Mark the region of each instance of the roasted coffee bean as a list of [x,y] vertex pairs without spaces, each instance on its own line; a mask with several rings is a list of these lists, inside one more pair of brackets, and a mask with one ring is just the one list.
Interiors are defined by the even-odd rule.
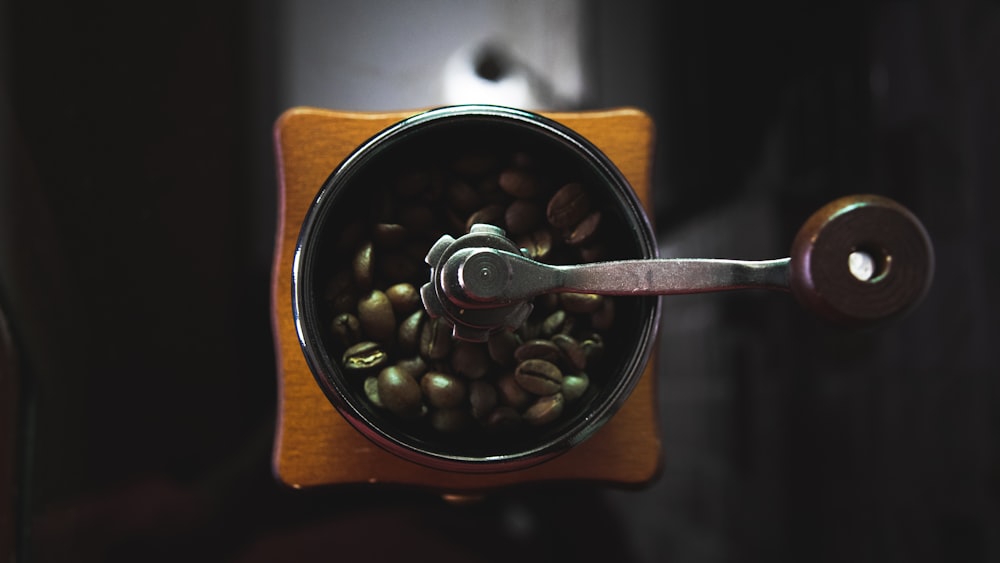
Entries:
[[452,170],[461,175],[467,177],[480,177],[496,169],[497,163],[497,158],[494,154],[476,153],[471,153],[462,156],[452,163]]
[[418,276],[423,265],[410,259],[401,252],[394,252],[390,253],[381,253],[378,261],[377,261],[379,273],[391,283],[399,283],[425,276]]
[[559,294],[555,293],[546,293],[548,294],[543,294],[535,298],[534,305],[535,303],[535,309],[539,314],[544,313],[547,315],[557,310],[559,306]]
[[419,380],[427,373],[428,369],[426,362],[419,356],[415,356],[413,357],[399,360],[395,365],[398,369],[414,377],[414,379]]
[[514,408],[520,410],[527,406],[532,401],[532,396],[517,383],[514,373],[508,373],[497,379],[497,386],[498,396],[500,403]]
[[427,372],[419,382],[424,396],[430,405],[439,408],[454,408],[465,403],[468,392],[466,383],[461,379],[455,376],[438,372]]
[[555,334],[562,333],[567,333],[571,332],[575,321],[562,310],[558,310],[546,317],[541,326],[541,334],[546,337],[550,337]]
[[542,322],[529,317],[516,331],[517,336],[518,335],[522,342],[532,340],[541,337],[542,333]]
[[518,385],[527,391],[536,395],[549,395],[559,391],[563,376],[557,365],[544,360],[530,359],[522,362],[516,368],[514,377]]
[[572,403],[579,399],[586,391],[589,385],[589,378],[586,374],[582,373],[564,376],[561,386],[561,392],[567,403]]
[[354,344],[361,340],[362,335],[360,323],[356,316],[348,313],[342,313],[335,316],[331,324],[331,331],[335,339],[345,348]]
[[389,356],[379,343],[368,341],[364,341],[353,345],[346,349],[342,356],[342,365],[344,369],[350,372],[363,372],[384,366],[389,361]]
[[607,248],[604,244],[599,243],[587,246],[584,246],[579,249],[579,253],[581,261],[586,263],[599,262],[607,260],[609,255]]
[[353,287],[349,287],[336,296],[333,300],[331,305],[333,313],[352,313],[356,311],[359,298],[357,291]]
[[566,365],[577,371],[582,370],[586,367],[586,353],[581,343],[569,335],[563,334],[557,334],[552,336],[552,342],[559,350],[562,358]]
[[523,420],[529,424],[536,426],[550,423],[559,418],[563,411],[565,400],[561,392],[550,395],[541,397],[524,412],[523,416]]
[[369,339],[384,342],[392,339],[396,330],[396,321],[392,306],[384,292],[377,290],[373,290],[358,301],[358,317],[362,329]]
[[605,346],[602,338],[598,333],[593,333],[580,342],[585,353],[587,366],[593,366],[602,359]]
[[515,243],[519,248],[527,250],[528,257],[534,260],[539,261],[544,260],[550,253],[552,249],[552,233],[547,229],[537,229],[529,233],[522,235],[515,240]]
[[500,188],[497,176],[491,175],[486,177],[478,183],[477,190],[480,194],[484,202],[488,204],[498,204],[505,201],[510,197]]
[[418,291],[411,283],[401,283],[388,287],[385,291],[386,296],[390,302],[394,311],[398,317],[402,317],[415,311],[421,306],[421,299]]
[[522,417],[513,407],[501,405],[496,408],[488,415],[485,423],[488,429],[501,432],[516,429],[521,423]]
[[562,293],[559,297],[561,305],[567,312],[588,314],[593,313],[601,308],[604,297],[598,294],[584,293]]
[[430,426],[441,433],[456,433],[465,429],[470,424],[469,414],[465,409],[459,408],[444,408],[431,411],[430,416]]
[[373,260],[373,248],[371,242],[367,242],[360,247],[356,253],[353,260],[352,267],[355,283],[361,290],[366,291],[372,287],[374,263]]
[[585,218],[590,210],[590,198],[582,184],[574,182],[565,185],[557,191],[549,201],[546,210],[546,217],[550,225],[559,230],[566,230],[576,225]]
[[508,194],[517,198],[534,198],[540,196],[542,192],[542,185],[534,175],[522,169],[514,168],[503,170],[498,179],[499,184],[502,190]]
[[515,350],[514,356],[518,363],[531,359],[536,359],[545,360],[552,363],[556,363],[561,356],[560,350],[551,340],[535,339],[524,343]]
[[405,227],[399,224],[391,223],[380,223],[375,225],[372,235],[375,243],[381,247],[396,247],[406,241],[409,233]]
[[347,223],[340,236],[337,240],[334,248],[337,253],[349,253],[358,247],[361,243],[365,227],[361,219],[357,219]]
[[474,224],[488,224],[498,226],[502,228],[505,227],[504,218],[506,207],[499,204],[491,204],[471,214],[466,222],[466,231],[468,232]]
[[341,270],[329,279],[324,289],[323,298],[327,302],[332,304],[338,295],[352,288],[353,282],[350,272]]
[[434,319],[429,319],[423,323],[420,340],[420,354],[425,358],[431,360],[440,360],[447,357],[451,350],[452,341],[451,334],[451,328],[443,319],[438,318]]
[[471,413],[474,418],[482,420],[496,407],[498,401],[498,397],[496,389],[491,383],[483,380],[474,380],[469,385],[469,401],[471,409]]
[[422,395],[420,386],[412,376],[394,366],[390,366],[381,370],[378,375],[377,382],[378,395],[386,408],[398,416],[405,418],[417,418],[422,412]]
[[427,171],[421,170],[411,170],[399,175],[396,179],[394,190],[395,194],[401,196],[414,196],[419,194],[427,188],[430,183],[430,175]]
[[512,367],[516,364],[514,352],[521,343],[520,339],[514,332],[507,330],[501,330],[493,333],[489,338],[487,346],[490,358],[498,364],[507,367]]
[[481,195],[468,183],[460,180],[456,180],[449,184],[447,189],[449,202],[452,207],[463,214],[467,214],[480,208],[484,205]]
[[421,339],[421,331],[426,318],[426,313],[423,309],[419,309],[405,318],[399,326],[397,338],[397,343],[403,353],[408,354],[415,354],[419,351]]
[[378,393],[378,380],[377,376],[370,376],[365,379],[363,386],[366,397],[372,404],[380,408],[385,408]]
[[615,307],[613,299],[607,298],[602,300],[600,308],[591,315],[591,324],[596,330],[607,331],[611,329],[614,324],[615,314]]
[[517,199],[508,206],[505,212],[504,218],[507,228],[507,232],[509,236],[517,237],[531,232],[539,227],[544,219],[544,211],[542,205],[537,201],[525,199]]
[[410,231],[417,234],[428,234],[434,230],[436,220],[433,212],[430,207],[423,205],[409,205],[399,211],[399,222]]
[[[598,210],[589,214],[582,220],[570,229],[564,232],[564,241],[568,244],[575,246],[583,245],[591,241],[597,231],[601,221],[601,212]],[[591,262],[597,260],[587,260]]]
[[462,341],[456,341],[452,347],[451,364],[453,369],[456,373],[472,379],[479,379],[486,375],[489,369],[489,358],[487,348],[485,344]]

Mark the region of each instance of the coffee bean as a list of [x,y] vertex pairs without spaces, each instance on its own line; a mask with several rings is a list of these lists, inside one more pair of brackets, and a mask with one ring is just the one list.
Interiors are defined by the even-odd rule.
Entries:
[[572,403],[579,399],[586,391],[589,385],[589,377],[584,373],[578,373],[580,374],[568,375],[565,376],[561,385],[561,392],[567,403]]
[[465,429],[469,424],[469,414],[465,409],[459,408],[444,408],[431,411],[430,416],[430,426],[441,433],[456,433]]
[[[415,262],[400,252],[394,252],[392,253],[381,253],[379,260],[377,261],[379,273],[392,283],[404,282],[416,279],[421,270],[424,269],[422,263]],[[426,278],[426,275],[420,277]]]
[[525,407],[530,403],[532,396],[517,383],[514,373],[508,373],[497,379],[497,386],[498,396],[500,403],[519,410]]
[[550,225],[559,230],[568,229],[578,224],[590,212],[590,199],[582,184],[574,182],[565,185],[557,191],[550,200],[546,209],[546,217]]
[[511,367],[515,365],[514,351],[521,343],[520,338],[514,333],[508,330],[493,332],[488,341],[488,350],[490,358],[498,364],[502,366]]
[[397,316],[402,317],[416,311],[421,304],[421,299],[418,291],[411,283],[400,283],[386,288],[385,293],[392,306],[394,312]]
[[462,375],[471,379],[479,379],[486,375],[489,369],[489,358],[487,349],[484,344],[461,341],[456,341],[452,347],[451,365],[455,373]]
[[422,395],[420,386],[412,376],[394,366],[390,366],[381,370],[378,375],[377,382],[378,395],[387,409],[399,416],[405,418],[415,418],[420,415],[422,408]]
[[410,375],[415,379],[419,381],[424,375],[428,371],[428,367],[425,361],[419,356],[416,356],[400,360],[395,364],[398,369]]
[[515,371],[515,380],[524,390],[537,395],[549,395],[559,391],[563,376],[558,367],[554,364],[545,360],[529,359],[520,363]]
[[541,334],[546,337],[550,337],[555,334],[560,333],[567,333],[571,332],[575,322],[573,318],[569,316],[563,310],[559,310],[546,317],[542,323],[541,330]]
[[[601,212],[598,210],[589,214],[573,227],[564,233],[564,239],[566,243],[574,246],[578,246],[589,243],[593,238],[599,227],[601,220]],[[598,260],[586,260],[592,262]]]
[[426,317],[426,313],[422,308],[407,316],[403,321],[398,328],[397,343],[404,354],[415,354],[419,351],[420,343],[421,333]]
[[587,366],[593,366],[602,359],[605,346],[602,338],[598,333],[593,333],[580,342],[585,353]]
[[513,430],[520,426],[522,418],[518,411],[512,407],[502,405],[493,410],[488,416],[486,422],[487,428],[493,431],[503,432]]
[[586,366],[586,353],[583,347],[577,340],[570,336],[565,334],[557,334],[552,336],[552,342],[558,349],[565,364],[574,370],[583,370]]
[[528,257],[534,260],[539,261],[544,260],[550,253],[552,249],[552,233],[547,229],[537,229],[529,233],[522,235],[515,240],[515,244],[520,248],[527,250]]
[[323,295],[323,299],[332,305],[337,296],[346,291],[352,289],[353,283],[350,272],[341,270],[329,279],[324,289]]
[[396,321],[392,306],[384,292],[377,290],[372,290],[358,302],[358,317],[362,330],[372,340],[385,342],[392,339],[396,330]]
[[380,408],[385,408],[378,393],[378,380],[377,376],[370,376],[365,379],[363,386],[366,397],[371,403]]
[[372,287],[374,262],[373,261],[373,248],[371,242],[367,242],[359,248],[354,257],[352,265],[355,283],[361,290],[366,291]]
[[356,311],[359,298],[357,290],[353,287],[349,287],[337,295],[333,300],[331,304],[332,310],[335,313],[352,313]]
[[419,381],[424,396],[430,405],[439,408],[452,408],[457,407],[465,402],[468,393],[466,382],[455,376],[437,372],[429,372]]
[[441,318],[429,319],[423,323],[420,340],[420,354],[425,358],[431,360],[440,360],[448,356],[451,350],[452,339],[451,336],[451,327]]
[[584,293],[561,293],[559,297],[561,305],[567,312],[588,314],[597,311],[601,307],[603,300],[603,296],[598,294]]
[[505,212],[504,218],[507,228],[507,232],[510,236],[517,237],[531,232],[539,227],[544,219],[544,211],[542,205],[537,201],[525,199],[517,199],[508,206]]
[[380,344],[369,341],[364,341],[353,345],[346,349],[342,356],[342,365],[344,369],[350,372],[362,372],[378,368],[388,363],[389,357]]
[[373,238],[375,243],[381,247],[396,247],[405,242],[409,234],[406,228],[400,224],[390,223],[377,223],[373,229]]
[[448,201],[456,210],[464,214],[467,214],[482,207],[483,201],[479,193],[469,184],[460,180],[456,180],[449,184],[447,189],[448,193]]
[[536,359],[545,360],[552,363],[557,362],[561,356],[560,350],[552,341],[540,339],[535,339],[526,342],[517,348],[513,354],[518,363],[531,359]]
[[467,177],[480,177],[496,169],[497,157],[491,154],[477,153],[471,153],[462,156],[452,163],[452,170],[461,175]]
[[433,231],[436,220],[433,212],[430,207],[423,205],[410,205],[400,210],[399,215],[399,222],[410,231],[417,234],[426,234]]
[[471,214],[466,222],[466,232],[468,232],[474,224],[488,224],[498,226],[502,228],[505,227],[504,218],[506,207],[499,204],[491,204]]
[[356,219],[347,223],[340,236],[337,240],[334,248],[337,253],[347,253],[357,248],[361,243],[365,227],[363,223],[360,219]]
[[592,245],[581,247],[579,251],[580,258],[582,262],[589,263],[605,261],[609,255],[607,248],[604,244],[597,243]]
[[471,409],[471,413],[474,418],[482,420],[496,407],[498,400],[498,396],[496,388],[489,382],[482,380],[474,380],[469,385],[469,401]]
[[529,317],[517,330],[516,333],[522,341],[522,342],[532,340],[538,338],[542,335],[542,322],[533,319]]
[[561,393],[557,393],[541,397],[524,412],[523,416],[523,420],[529,424],[536,426],[551,423],[561,415],[564,408],[565,399]]
[[430,176],[428,172],[423,170],[411,170],[399,175],[396,179],[394,187],[394,191],[396,195],[405,196],[414,196],[424,191],[430,182]]
[[331,331],[335,339],[345,348],[358,342],[362,336],[360,323],[357,317],[348,313],[341,313],[334,317],[332,322]]
[[502,190],[512,196],[519,198],[531,198],[538,197],[542,192],[542,186],[535,176],[521,169],[515,168],[511,168],[503,171],[500,175],[498,181]]
[[602,300],[600,308],[591,315],[591,323],[594,328],[601,331],[609,331],[614,324],[615,314],[614,299],[607,298]]

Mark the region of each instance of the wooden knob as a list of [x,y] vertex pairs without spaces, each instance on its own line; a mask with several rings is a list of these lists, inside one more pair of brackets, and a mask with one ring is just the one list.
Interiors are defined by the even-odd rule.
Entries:
[[893,200],[875,195],[857,195],[841,198],[826,205],[811,216],[795,237],[791,252],[790,283],[793,293],[802,304],[821,316],[843,325],[861,326],[900,315],[910,310],[920,302],[930,287],[934,268],[934,254],[929,236],[920,221],[907,209]]

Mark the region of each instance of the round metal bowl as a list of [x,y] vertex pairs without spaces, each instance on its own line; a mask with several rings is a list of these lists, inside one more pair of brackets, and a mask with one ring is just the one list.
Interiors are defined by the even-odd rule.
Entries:
[[327,282],[338,270],[351,269],[351,260],[337,250],[347,230],[386,196],[380,193],[392,173],[410,165],[450,158],[470,149],[484,154],[527,151],[588,186],[597,197],[602,213],[604,243],[615,259],[654,258],[658,252],[648,220],[630,185],[610,160],[583,137],[550,119],[528,112],[501,107],[476,105],[439,108],[422,113],[387,128],[356,149],[325,181],[304,219],[293,262],[292,295],[296,330],[308,365],[326,396],[351,425],[378,445],[407,460],[440,469],[468,472],[508,471],[540,463],[582,442],[608,421],[628,397],[642,373],[654,343],[659,311],[658,297],[618,298],[613,337],[606,340],[607,349],[596,371],[588,370],[592,384],[585,395],[552,424],[503,434],[475,430],[448,436],[417,422],[400,419],[368,402],[359,381],[341,368],[340,351],[330,332],[331,316],[322,297]]

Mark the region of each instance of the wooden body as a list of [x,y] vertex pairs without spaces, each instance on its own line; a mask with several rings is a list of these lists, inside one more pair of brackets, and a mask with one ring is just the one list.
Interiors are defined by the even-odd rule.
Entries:
[[[291,276],[293,255],[302,220],[325,179],[364,140],[414,113],[350,113],[299,107],[283,113],[275,128],[280,183],[278,223],[272,281],[272,320],[277,353],[279,405],[272,467],[278,479],[293,488],[352,483],[388,483],[423,487],[446,493],[464,493],[538,481],[580,480],[627,486],[641,486],[656,477],[660,466],[660,447],[655,406],[655,359],[649,362],[635,390],[620,411],[590,439],[554,459],[526,469],[502,473],[456,473],[428,468],[402,459],[379,448],[350,426],[325,397],[310,371],[299,346],[291,310]],[[650,117],[635,109],[623,109],[597,112],[545,114],[587,137],[621,169],[647,210],[651,207],[649,188],[653,129]]]

